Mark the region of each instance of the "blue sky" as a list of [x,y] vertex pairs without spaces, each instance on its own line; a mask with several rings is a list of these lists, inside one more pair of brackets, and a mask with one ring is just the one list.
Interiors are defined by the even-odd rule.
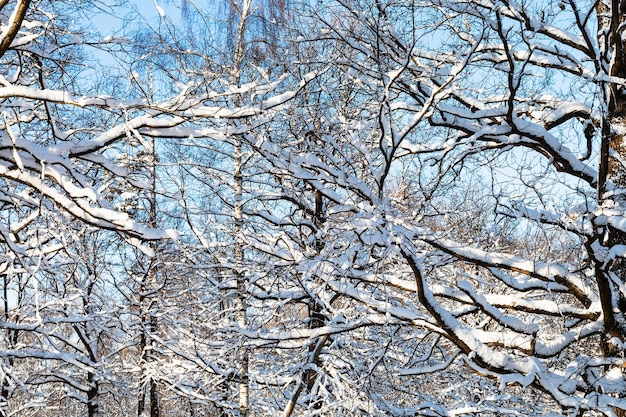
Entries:
[[132,9],[135,9],[149,22],[157,23],[158,17],[157,7],[159,7],[167,12],[167,11],[171,11],[171,4],[169,8],[167,4],[172,2],[168,1],[166,4],[163,0],[130,0],[127,7],[120,9],[120,13],[115,16],[108,15],[104,13],[94,16],[93,22],[102,33],[104,36],[113,34],[121,28],[123,19]]

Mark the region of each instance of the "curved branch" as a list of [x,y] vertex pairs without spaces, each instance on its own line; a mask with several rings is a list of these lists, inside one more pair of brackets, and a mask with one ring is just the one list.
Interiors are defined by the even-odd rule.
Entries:
[[[2,32],[2,41],[0,41],[0,58],[7,52],[21,27],[23,21],[31,1],[32,0],[19,0],[15,10],[11,16],[7,30]],[[6,6],[6,2],[3,2],[2,7]]]

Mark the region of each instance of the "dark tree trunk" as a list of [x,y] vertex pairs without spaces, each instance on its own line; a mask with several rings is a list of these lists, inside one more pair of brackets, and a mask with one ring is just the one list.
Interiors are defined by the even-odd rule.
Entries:
[[88,376],[88,383],[90,387],[87,393],[87,397],[88,401],[87,403],[88,413],[88,417],[99,417],[98,387],[99,389],[98,384],[93,373],[89,371]]
[[[622,160],[626,159],[626,146],[623,129],[626,124],[626,89],[621,85],[612,83],[604,87],[603,91],[606,109],[603,115],[601,130],[601,147],[598,190],[599,203],[603,206],[626,211],[626,196],[618,193],[608,193],[608,184],[612,184],[616,190],[626,190],[626,168],[619,159],[611,156],[612,153],[620,156]],[[626,324],[624,320],[624,312],[626,312],[626,300],[608,274],[614,274],[621,282],[626,282],[626,259],[618,257],[608,263],[601,257],[597,257],[596,276],[604,316],[605,328],[601,347],[607,357],[622,357],[623,353],[619,347],[609,341],[611,337],[622,341],[626,341]],[[600,62],[611,76],[626,79],[626,58],[621,26],[626,22],[626,0],[605,0],[598,4],[600,44],[604,46]],[[597,239],[608,248],[626,244],[626,233],[609,225],[597,228],[598,234]],[[626,410],[614,408],[617,417],[626,417]],[[603,33],[602,28],[608,29]]]
[[[601,152],[598,190],[600,204],[622,210],[626,210],[626,195],[607,193],[609,183],[619,190],[626,190],[626,169],[618,159],[610,156],[611,152],[626,158],[626,146],[621,130],[616,128],[626,125],[626,90],[620,85],[613,83],[605,88],[606,111],[603,117],[601,131]],[[596,274],[605,321],[606,334],[624,341],[626,332],[622,311],[626,311],[626,302],[607,274],[614,273],[622,282],[626,282],[626,259],[618,257],[608,264],[599,256]],[[620,27],[626,20],[626,0],[610,0],[612,1],[599,3],[598,10],[600,27],[608,27],[606,39],[601,38],[600,43],[604,45],[605,56],[599,58],[608,68],[611,76],[622,78],[626,78],[626,62]],[[598,228],[600,240],[609,248],[618,245],[626,244],[626,233],[611,226]],[[615,356],[620,353],[614,345],[603,341],[603,348],[607,356]]]

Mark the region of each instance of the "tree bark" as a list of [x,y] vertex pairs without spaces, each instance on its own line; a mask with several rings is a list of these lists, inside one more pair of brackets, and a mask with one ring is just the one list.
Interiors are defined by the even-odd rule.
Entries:
[[[242,150],[240,141],[238,138],[234,151],[234,177],[235,183],[234,196],[235,202],[234,206],[235,246],[235,274],[237,290],[236,303],[236,313],[238,326],[243,329],[247,326],[247,309],[244,265],[244,253],[242,233],[243,231],[243,185],[242,162]],[[241,417],[246,417],[248,413],[249,403],[249,378],[248,374],[249,362],[249,358],[247,350],[242,344],[243,351],[240,359],[239,380],[239,408]]]
[[[154,354],[152,334],[156,333],[158,326],[153,297],[152,290],[156,285],[157,276],[156,263],[154,257],[150,262],[141,286],[140,291],[139,304],[141,325],[140,346],[142,369],[142,378],[146,377],[146,373],[147,364],[154,361]],[[149,402],[149,417],[160,417],[160,404],[158,390],[158,382],[154,377],[150,375],[145,382],[145,386],[141,391],[139,396],[137,413],[138,417],[144,417],[146,410],[146,397]],[[151,190],[149,200],[149,226],[153,229],[157,227],[157,206],[156,189],[157,183],[156,174],[157,176],[156,168],[157,158],[154,138],[152,138],[151,145],[151,163],[150,170]],[[156,245],[152,242],[151,249],[156,250]]]
[[[20,0],[16,6],[16,8],[11,17],[8,23],[8,29],[2,33],[3,37],[0,43],[0,58],[6,53],[21,27],[27,11],[30,5],[31,0]],[[4,1],[0,6],[0,10],[5,7],[6,3]]]
[[[626,190],[626,169],[619,159],[611,156],[612,151],[621,158],[626,158],[626,145],[620,128],[626,126],[626,92],[622,86],[615,83],[609,83],[604,86],[603,93],[606,106],[601,128],[601,148],[598,193],[600,206],[616,208],[621,211],[626,210],[626,196],[608,192],[607,185],[611,184],[618,190]],[[626,332],[622,315],[626,308],[626,302],[607,274],[613,273],[624,283],[626,276],[626,259],[618,257],[606,265],[600,257],[596,273],[607,334],[624,341]],[[600,57],[601,63],[608,67],[608,73],[613,77],[626,78],[626,62],[620,27],[626,20],[626,0],[611,0],[610,3],[602,2],[598,5],[599,25],[608,29],[605,39],[600,38],[600,44],[604,46],[604,56]],[[626,233],[610,226],[597,228],[600,235],[598,239],[604,240],[607,247],[626,244]],[[614,345],[604,342],[603,347],[607,356],[614,356],[618,354]]]
[[[609,193],[608,184],[612,184],[616,190],[626,190],[626,168],[619,159],[626,160],[626,145],[623,130],[626,125],[626,91],[623,86],[614,82],[605,84],[602,92],[606,107],[602,118],[601,135],[601,145],[598,192],[600,206],[616,209],[623,213],[626,209],[626,196],[615,193]],[[607,339],[616,338],[624,343],[626,339],[626,325],[624,321],[624,313],[626,309],[626,300],[608,274],[614,274],[621,282],[626,282],[626,259],[618,256],[608,263],[599,258],[596,265],[596,276],[605,324],[605,330],[602,340],[602,348],[606,357],[623,357],[623,351]],[[611,0],[599,2],[597,10],[599,21],[600,44],[603,48],[603,54],[600,58],[603,68],[608,67],[608,75],[619,78],[626,79],[626,58],[621,26],[626,22],[626,0]],[[626,244],[626,233],[610,225],[596,229],[603,235],[598,237],[608,248]],[[617,417],[626,417],[626,410],[614,408]],[[602,28],[609,29],[603,32]],[[616,155],[620,158],[612,157]]]
[[[243,329],[247,326],[246,280],[244,266],[243,215],[243,163],[242,146],[240,138],[236,138],[234,150],[233,172],[234,186],[234,208],[233,212],[234,218],[235,250],[235,274],[237,290],[236,301],[236,315],[238,326]],[[242,0],[239,18],[240,20],[237,35],[233,65],[233,76],[238,86],[241,82],[241,78],[243,69],[245,53],[245,38],[247,27],[247,22],[251,12],[251,0]],[[249,406],[249,354],[243,342],[242,344],[242,353],[240,358],[239,381],[239,411],[241,417],[247,417]]]

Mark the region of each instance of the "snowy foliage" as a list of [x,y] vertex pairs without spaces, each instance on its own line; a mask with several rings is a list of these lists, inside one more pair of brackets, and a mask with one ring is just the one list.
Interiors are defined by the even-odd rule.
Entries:
[[102,37],[87,26],[89,11],[118,11],[98,2],[0,1],[0,300],[0,415],[40,416],[379,416],[621,416],[625,414],[626,278],[626,149],[623,144],[626,131],[626,60],[622,38],[626,2],[445,0],[414,2],[334,0],[308,4],[244,0],[218,6],[187,1],[154,1],[155,21],[129,16],[121,33]]

